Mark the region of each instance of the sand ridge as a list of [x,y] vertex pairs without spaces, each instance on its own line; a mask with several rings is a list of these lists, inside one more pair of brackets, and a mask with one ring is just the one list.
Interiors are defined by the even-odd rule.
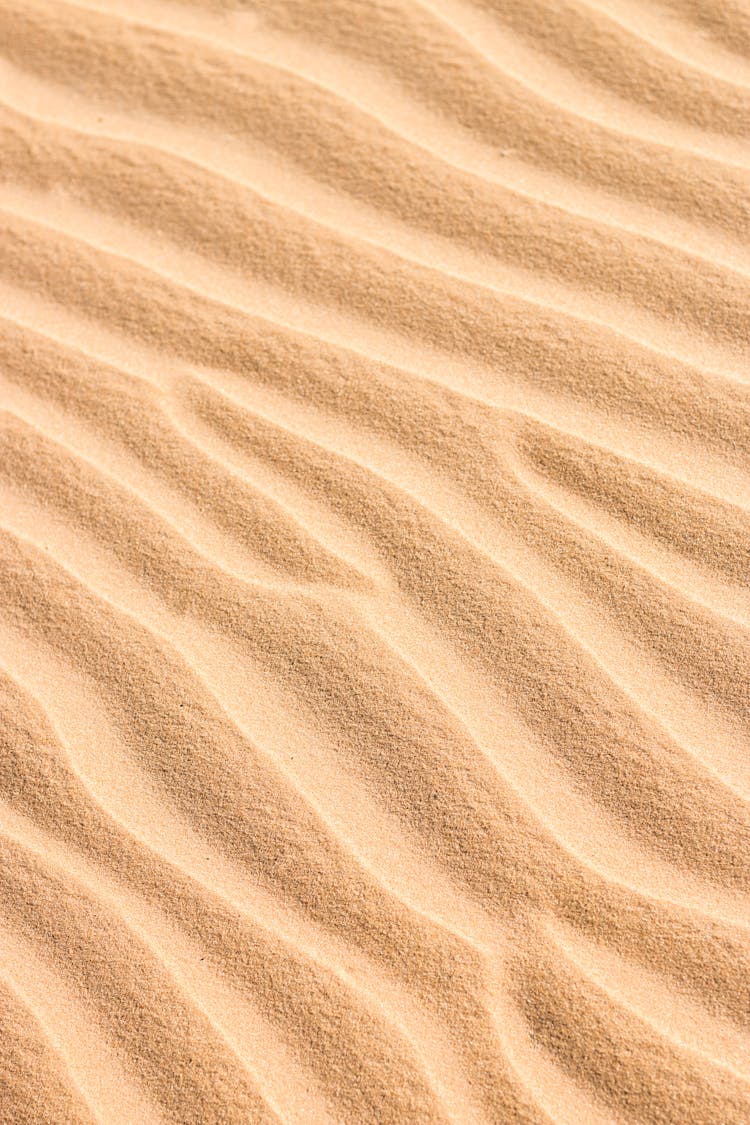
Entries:
[[243,1123],[745,1123],[750,1117],[750,465],[750,21],[741,4],[690,0],[4,0],[0,23],[0,1122]]

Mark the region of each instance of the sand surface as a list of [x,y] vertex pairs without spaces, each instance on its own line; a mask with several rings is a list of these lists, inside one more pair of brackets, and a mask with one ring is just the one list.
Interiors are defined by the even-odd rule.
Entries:
[[625,1123],[748,1125],[750,1102],[750,8],[740,0],[48,0],[1,0],[0,18],[0,1121],[5,1125],[278,1123],[343,1125]]

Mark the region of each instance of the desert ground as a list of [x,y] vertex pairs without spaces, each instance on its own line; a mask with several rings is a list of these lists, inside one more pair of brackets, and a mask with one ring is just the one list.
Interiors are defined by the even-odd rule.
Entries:
[[607,1125],[746,1125],[750,1118],[750,8],[740,0],[3,0],[0,4],[0,1121],[5,1125]]

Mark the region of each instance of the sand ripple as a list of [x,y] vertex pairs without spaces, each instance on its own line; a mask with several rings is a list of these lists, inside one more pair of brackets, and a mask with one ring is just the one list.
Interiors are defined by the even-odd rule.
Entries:
[[128,0],[5,0],[0,11],[0,1110],[2,1122],[327,1123],[747,1122],[750,1117],[750,462],[750,147],[750,18],[742,5],[711,0]]

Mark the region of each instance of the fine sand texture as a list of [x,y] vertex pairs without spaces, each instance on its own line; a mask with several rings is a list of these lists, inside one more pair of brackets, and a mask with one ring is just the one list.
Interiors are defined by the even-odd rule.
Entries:
[[750,1117],[750,8],[744,0],[0,0],[0,1125],[607,1125],[748,1125]]

